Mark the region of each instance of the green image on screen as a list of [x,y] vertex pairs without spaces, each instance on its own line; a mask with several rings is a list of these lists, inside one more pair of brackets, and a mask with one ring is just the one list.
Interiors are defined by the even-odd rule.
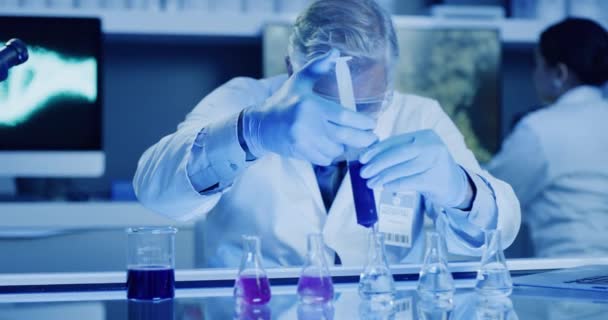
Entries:
[[97,98],[97,63],[94,57],[78,58],[67,56],[55,51],[36,46],[28,46],[29,58],[27,63],[12,69],[9,78],[0,84],[0,126],[8,126],[13,127],[25,123],[37,113],[53,106],[55,102],[61,100],[76,101],[80,100],[89,104],[94,103]]
[[[500,144],[500,106],[499,75],[501,56],[501,46],[498,30],[490,28],[443,28],[427,28],[401,27],[396,29],[400,47],[400,57],[395,74],[395,90],[405,93],[409,93],[432,98],[438,101],[463,135],[466,143],[481,164],[489,161],[498,149]],[[287,45],[291,28],[290,24],[271,24],[265,27],[263,38],[263,57],[264,75],[269,76],[285,73],[285,57],[287,53]]]

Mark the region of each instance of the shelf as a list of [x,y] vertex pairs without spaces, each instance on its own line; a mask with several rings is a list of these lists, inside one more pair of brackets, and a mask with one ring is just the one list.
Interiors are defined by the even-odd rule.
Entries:
[[[34,16],[100,17],[102,21],[102,26],[104,33],[112,35],[162,35],[236,37],[246,37],[251,38],[260,37],[264,24],[272,22],[279,22],[288,23],[294,21],[296,15],[288,14],[257,13],[253,14],[235,13],[222,13],[214,14],[202,12],[145,12],[124,10],[120,11],[102,10],[50,9],[28,10],[3,10],[2,15]],[[483,20],[473,20],[445,19],[421,16],[394,16],[394,22],[397,27],[407,26],[416,27],[481,27],[496,28],[500,30],[502,39],[506,43],[515,43],[530,44],[536,41],[540,32],[549,24],[543,21],[519,19]]]
[[95,229],[124,228],[132,226],[166,226],[170,225],[187,228],[192,227],[195,222],[180,223],[164,217],[145,208],[137,202],[33,202],[29,203],[0,203],[0,216],[3,222],[0,230],[0,234],[14,230],[59,229]]

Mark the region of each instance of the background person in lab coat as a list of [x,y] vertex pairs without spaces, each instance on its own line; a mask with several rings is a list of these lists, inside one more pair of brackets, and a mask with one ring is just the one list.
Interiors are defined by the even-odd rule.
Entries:
[[536,255],[544,257],[606,255],[608,251],[608,152],[608,102],[602,96],[601,85],[608,80],[608,33],[599,25],[591,20],[570,18],[551,26],[541,34],[536,53],[536,68],[534,72],[534,80],[539,97],[547,106],[524,117],[504,143],[500,152],[487,167],[490,172],[511,184],[521,202],[524,220],[529,225]]
[[[382,225],[387,220],[380,216],[380,231],[400,234],[399,241],[387,246],[389,262],[421,261],[424,244],[421,235],[424,211],[436,222],[436,227],[446,236],[449,250],[457,254],[480,255],[484,229],[502,228],[505,248],[513,241],[520,224],[519,204],[511,188],[482,170],[455,126],[434,100],[392,91],[392,70],[398,59],[398,45],[390,16],[372,0],[325,0],[314,2],[296,21],[289,45],[288,68],[291,74],[266,79],[236,78],[216,89],[202,100],[178,127],[176,132],[163,138],[142,155],[133,182],[139,200],[147,207],[176,220],[200,219],[197,225],[197,265],[205,267],[238,267],[241,257],[241,234],[254,234],[262,236],[262,254],[267,266],[302,265],[306,255],[306,234],[321,231],[326,242],[329,261],[340,260],[345,265],[362,265],[366,259],[368,230],[356,224],[350,181],[340,160],[346,147],[366,148],[359,159],[364,165],[361,174],[376,191],[378,199],[387,193],[409,208],[400,208],[396,223]],[[353,84],[358,107],[365,112],[353,112],[339,105],[331,71],[339,54],[353,57],[349,64],[353,74]]]

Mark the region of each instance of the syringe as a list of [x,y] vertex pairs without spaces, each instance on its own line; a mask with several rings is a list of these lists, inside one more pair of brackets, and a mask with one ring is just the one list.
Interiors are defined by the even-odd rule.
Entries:
[[[358,160],[359,150],[349,148],[346,152],[346,158],[348,165],[350,176],[357,219],[357,223],[367,228],[374,226],[378,220],[373,190],[367,187],[365,179],[361,178],[360,173],[362,165]],[[343,106],[357,112],[350,70],[347,62],[353,58],[349,57],[339,57],[336,62],[336,77],[340,102]]]

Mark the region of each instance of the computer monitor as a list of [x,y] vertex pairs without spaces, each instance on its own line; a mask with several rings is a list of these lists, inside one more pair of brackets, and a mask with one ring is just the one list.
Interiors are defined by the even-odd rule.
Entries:
[[105,159],[102,149],[102,37],[100,20],[95,18],[79,18],[0,16],[0,42],[19,37],[28,45],[29,61],[11,69],[5,82],[0,83],[0,177],[95,177],[103,174]]
[[[418,26],[410,24],[403,26],[396,24],[396,30],[400,46],[400,58],[395,75],[395,89],[401,92],[415,94],[432,98],[437,100],[462,133],[466,143],[481,163],[488,162],[500,146],[500,75],[501,45],[498,29],[491,27],[434,25],[430,23],[422,23]],[[272,23],[265,27],[263,37],[263,59],[264,75],[269,76],[286,72],[284,58],[287,52],[287,43],[292,25],[285,23]]]

